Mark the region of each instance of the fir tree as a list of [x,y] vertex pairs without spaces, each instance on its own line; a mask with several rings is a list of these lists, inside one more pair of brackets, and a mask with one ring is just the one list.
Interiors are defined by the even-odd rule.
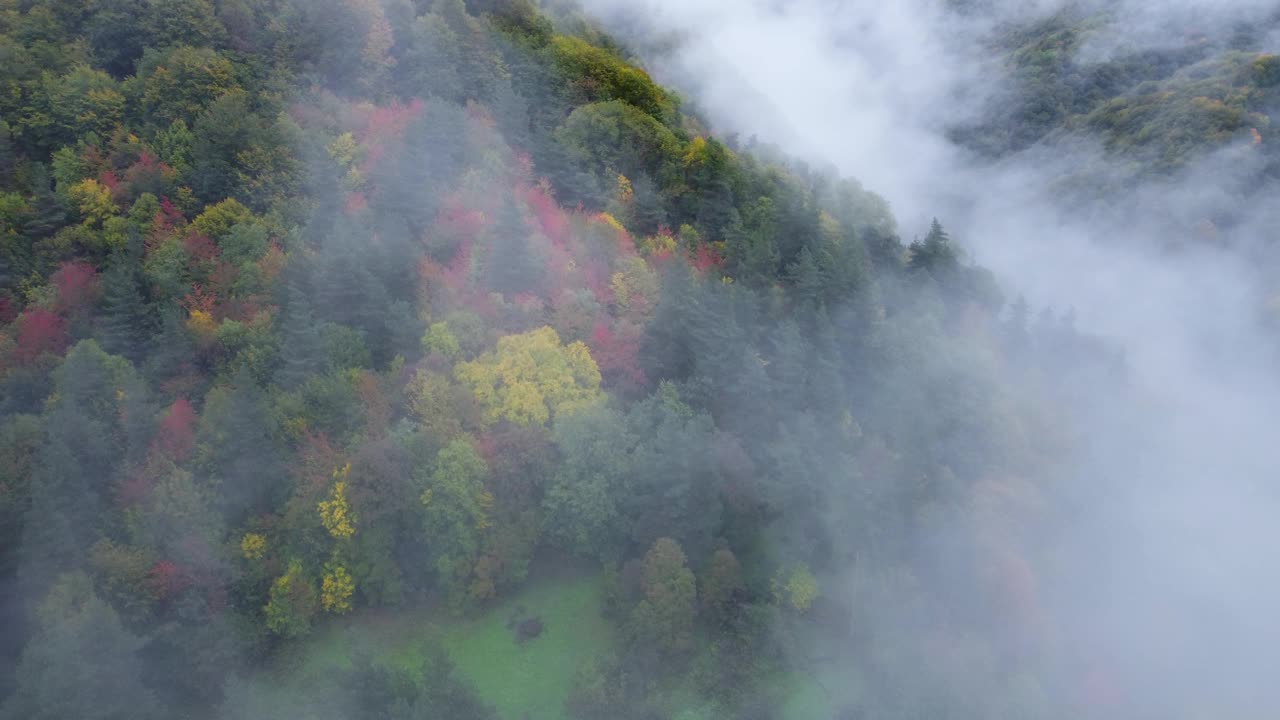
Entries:
[[932,222],[930,230],[924,239],[911,243],[909,265],[912,269],[929,271],[936,276],[955,270],[958,266],[958,258],[949,236],[935,217]]
[[543,286],[543,268],[530,246],[530,231],[517,200],[509,199],[503,206],[497,219],[491,253],[488,260],[486,274],[488,287],[509,297],[523,293],[540,291]]
[[280,352],[280,367],[276,375],[277,380],[286,390],[295,388],[321,369],[324,361],[320,334],[306,295],[296,282],[290,282],[288,290],[288,304],[281,320],[282,342]]
[[102,277],[102,303],[103,309],[98,322],[97,334],[103,348],[109,353],[123,356],[136,363],[146,356],[149,325],[149,313],[141,292],[136,265],[126,258],[115,261]]
[[4,190],[10,187],[14,166],[14,151],[12,146],[10,126],[0,118],[0,190]]

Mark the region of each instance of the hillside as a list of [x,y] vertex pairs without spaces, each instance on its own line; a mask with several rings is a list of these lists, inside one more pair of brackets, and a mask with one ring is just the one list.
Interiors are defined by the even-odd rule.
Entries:
[[1127,159],[1137,175],[1170,173],[1212,151],[1233,143],[1249,143],[1266,157],[1265,177],[1275,177],[1277,136],[1271,119],[1280,109],[1280,58],[1268,51],[1271,35],[1280,25],[1280,16],[1273,15],[1266,23],[1221,27],[1203,14],[1170,20],[1152,28],[1126,27],[1122,10],[1099,10],[1086,3],[1072,3],[1050,16],[999,25],[988,39],[989,49],[1014,82],[995,98],[979,123],[953,129],[953,138],[981,154],[994,158],[1025,150],[1038,143],[1062,144],[1085,137],[1099,137],[1107,153]]

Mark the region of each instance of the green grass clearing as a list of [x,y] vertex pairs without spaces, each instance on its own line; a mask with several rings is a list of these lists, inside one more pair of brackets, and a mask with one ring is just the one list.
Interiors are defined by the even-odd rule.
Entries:
[[[381,661],[412,669],[422,667],[422,650],[434,646],[445,648],[460,673],[474,684],[484,701],[494,706],[503,720],[557,720],[563,717],[563,705],[576,669],[584,659],[612,650],[616,641],[614,630],[601,616],[602,586],[599,576],[569,578],[553,578],[535,584],[473,618],[458,618],[439,608],[381,616],[357,616],[319,631],[304,647],[304,659],[294,665],[302,678],[334,668],[348,666],[353,653],[364,652]],[[543,626],[542,634],[519,645],[507,623],[513,616],[541,618]]]

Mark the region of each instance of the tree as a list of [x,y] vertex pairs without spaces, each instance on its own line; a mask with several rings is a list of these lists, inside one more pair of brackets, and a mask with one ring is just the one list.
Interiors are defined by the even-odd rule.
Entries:
[[185,45],[197,47],[218,46],[226,42],[226,33],[210,0],[147,0],[147,13],[142,27],[151,46],[162,47]]
[[308,298],[296,282],[290,282],[288,289],[289,300],[281,319],[281,365],[276,375],[278,381],[286,389],[296,388],[321,369],[324,360],[317,323],[312,315]]
[[174,122],[180,120],[190,125],[217,99],[238,88],[233,67],[230,61],[215,50],[180,45],[164,50],[147,50],[138,65],[137,77],[142,87],[139,110],[143,121],[158,129],[167,128]]
[[232,197],[253,209],[264,210],[274,198],[285,196],[294,187],[300,162],[290,151],[289,125],[280,119],[268,120],[254,113],[245,92],[228,89],[205,107],[192,124],[191,166],[188,176],[197,197],[204,202],[213,203]]
[[[629,177],[650,176],[661,187],[674,182],[678,173],[679,141],[669,128],[639,108],[619,100],[586,105],[576,108],[554,133],[554,141],[568,162],[559,180],[569,180],[565,200],[586,202],[596,207],[603,207],[609,191],[615,187],[617,172]],[[572,180],[572,171],[586,174],[590,184],[586,186]]]
[[737,604],[741,601],[746,589],[743,579],[741,565],[734,553],[725,546],[714,552],[702,576],[698,594],[703,612],[715,623],[722,624],[729,620]]
[[922,241],[913,242],[910,246],[909,268],[928,271],[941,279],[948,273],[958,268],[958,258],[949,236],[935,217],[928,233]]
[[17,325],[16,347],[13,356],[21,363],[31,363],[41,356],[47,354],[59,355],[66,348],[68,341],[63,320],[55,314],[43,308],[35,307],[27,309],[16,321]]
[[47,71],[42,75],[39,94],[35,106],[39,109],[29,123],[48,150],[63,146],[71,146],[92,133],[106,138],[122,119],[126,101],[116,81],[105,73],[93,69],[86,65],[79,65],[61,77]]
[[16,689],[0,708],[0,718],[7,720],[54,720],[62,718],[83,718],[87,720],[150,719],[163,717],[151,691],[143,682],[144,673],[138,655],[143,642],[125,630],[116,612],[94,593],[91,580],[82,573],[71,573],[61,577],[38,608],[36,630],[24,649],[16,670]]
[[103,308],[98,321],[98,336],[104,349],[108,352],[128,358],[135,363],[141,361],[147,354],[148,331],[151,325],[151,319],[140,288],[140,279],[134,262],[126,257],[114,261],[102,278],[102,302]]
[[[191,620],[203,620],[209,613],[204,592],[217,587],[223,573],[219,555],[224,526],[210,492],[196,481],[191,472],[179,467],[165,455],[154,454],[150,457],[143,471],[151,484],[143,502],[139,503],[139,519],[132,530],[139,543],[156,551],[168,562],[180,567],[189,578],[198,579],[198,590],[183,598],[194,616]],[[157,591],[164,600],[174,600],[181,587],[178,583],[162,583]]]
[[579,341],[564,346],[553,328],[545,326],[536,330],[499,339],[496,352],[486,353],[475,361],[460,363],[453,372],[459,381],[470,388],[483,409],[485,422],[490,423],[503,419],[521,425],[546,423],[549,419],[574,413],[599,401],[603,396],[599,389],[602,377],[585,344]]
[[785,572],[781,572],[773,581],[773,586],[776,602],[796,612],[804,612],[808,610],[818,595],[819,589],[817,581],[805,564],[797,564]]
[[631,443],[621,416],[606,406],[601,405],[557,420],[554,427],[554,439],[561,452],[561,460],[550,481],[543,504],[546,514],[544,525],[546,532],[568,549],[583,555],[594,555],[603,559],[611,557],[618,547],[625,530],[619,527],[617,503],[628,471],[627,448]]
[[651,644],[666,653],[678,653],[688,649],[692,641],[693,625],[696,608],[696,588],[694,575],[687,567],[685,555],[679,544],[669,538],[659,538],[645,555],[642,564],[641,588],[644,596],[631,615],[631,631],[636,641]]
[[194,370],[195,350],[191,335],[185,324],[184,312],[178,306],[168,306],[159,311],[158,332],[150,346],[151,350],[146,360],[146,368],[148,375],[166,379],[171,379],[186,371]]
[[270,600],[264,609],[267,627],[272,631],[286,638],[296,638],[309,632],[312,620],[317,610],[318,601],[313,582],[305,574],[301,563],[296,560],[291,560],[285,573],[273,581],[270,591]]
[[97,62],[114,77],[122,79],[131,74],[144,49],[145,36],[140,30],[146,10],[146,4],[137,0],[99,0],[86,28],[89,45]]
[[15,160],[14,149],[12,143],[11,127],[4,121],[0,119],[0,190],[8,189],[12,180]]
[[189,458],[194,448],[195,413],[189,401],[183,397],[178,397],[169,407],[160,421],[154,442],[155,446],[176,462],[181,463]]
[[54,399],[46,405],[45,434],[31,480],[31,506],[24,524],[24,571],[29,583],[42,590],[59,572],[77,567],[107,518],[103,512],[111,474],[129,452],[134,433],[129,432],[129,412],[148,412],[142,403],[144,390],[126,359],[107,355],[94,341],[86,340],[72,348],[54,374]]
[[25,234],[37,239],[50,237],[66,223],[67,211],[62,201],[54,191],[53,182],[50,176],[48,167],[42,163],[34,163],[30,170],[31,175],[29,182],[32,192],[31,206],[32,210],[24,227]]
[[1031,340],[1029,329],[1030,308],[1024,296],[1019,295],[1009,307],[1009,315],[1004,324],[1003,333],[1005,343],[1012,354],[1017,355],[1025,353],[1030,346]]
[[470,440],[460,438],[451,441],[438,452],[431,472],[420,479],[423,489],[420,498],[423,508],[423,526],[433,558],[433,566],[441,581],[454,599],[459,598],[465,582],[472,572],[481,549],[483,537],[488,526],[493,497],[485,488],[484,482],[489,470]]
[[[614,491],[620,517],[624,519],[632,541],[643,548],[661,537],[677,538],[691,552],[703,556],[711,549],[711,541],[721,522],[720,477],[710,449],[714,446],[715,425],[708,415],[696,412],[681,399],[674,385],[664,381],[653,396],[633,407],[627,418],[628,434],[613,441],[630,451],[625,487]],[[634,446],[624,445],[627,439],[634,440]]]
[[531,233],[516,199],[508,198],[503,204],[493,228],[493,241],[490,245],[486,274],[488,287],[509,297],[525,293],[540,293],[545,285],[543,264],[535,255],[531,246]]
[[213,388],[207,397],[197,436],[197,465],[218,487],[219,501],[233,516],[251,510],[272,507],[281,499],[285,486],[278,448],[272,437],[272,425],[258,388],[246,366],[240,368],[230,385]]
[[779,210],[771,197],[762,196],[746,208],[740,221],[730,224],[725,233],[727,257],[736,277],[753,284],[760,284],[774,277],[779,260],[778,238],[779,234]]

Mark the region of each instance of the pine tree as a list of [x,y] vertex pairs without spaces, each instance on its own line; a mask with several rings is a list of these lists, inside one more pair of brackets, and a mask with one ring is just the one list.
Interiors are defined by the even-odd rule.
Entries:
[[663,203],[663,198],[655,182],[647,173],[637,173],[632,180],[633,199],[632,204],[632,216],[635,224],[634,231],[643,235],[652,234],[669,221]]
[[1030,344],[1029,324],[1030,308],[1024,296],[1019,295],[1009,308],[1009,316],[1004,325],[1004,332],[1006,344],[1012,353],[1017,354],[1026,350]]
[[836,331],[824,308],[819,308],[816,316],[807,386],[807,406],[820,415],[825,411],[841,420],[848,407],[847,387],[842,374],[842,365],[845,360]]
[[142,295],[136,266],[123,258],[112,263],[111,267],[103,274],[102,283],[103,292],[102,297],[103,310],[98,323],[97,334],[103,348],[109,353],[126,357],[135,364],[145,357],[150,327],[149,312]]
[[809,398],[806,389],[808,378],[808,367],[812,349],[801,333],[799,325],[793,320],[789,318],[782,322],[770,336],[771,354],[768,373],[773,380],[772,392],[776,406],[783,411],[797,411],[805,407]]
[[808,315],[814,311],[823,300],[828,280],[824,271],[807,244],[801,250],[797,258],[788,268],[788,277],[792,286],[792,293],[803,315]]
[[195,360],[194,345],[186,325],[183,311],[175,305],[162,308],[159,312],[158,331],[151,346],[151,350],[146,360],[146,370],[148,375],[168,379],[193,368]]
[[47,167],[41,163],[34,163],[31,169],[30,185],[32,193],[31,204],[33,211],[24,228],[24,234],[34,238],[43,238],[50,237],[66,223],[66,211],[61,201],[54,192],[51,179]]
[[4,120],[0,119],[0,191],[9,188],[12,181],[12,175],[15,161],[11,138],[11,131],[9,126]]
[[306,295],[296,282],[290,282],[288,290],[288,304],[281,320],[282,345],[280,351],[281,365],[275,377],[283,388],[292,389],[302,384],[307,378],[321,370],[323,361],[321,338]]
[[949,236],[935,217],[929,232],[922,241],[913,242],[910,247],[909,268],[926,270],[937,276],[952,271],[958,267],[958,258]]
[[78,572],[63,576],[38,608],[36,631],[27,643],[15,672],[16,689],[0,708],[2,720],[53,720],[57,718],[81,718],[85,720],[114,720],[118,718],[145,720],[162,717],[152,692],[143,681],[144,673],[138,654],[144,642],[128,632],[111,606],[98,597],[88,576]]
[[220,485],[218,493],[226,511],[234,516],[247,511],[264,509],[281,500],[285,489],[284,475],[279,452],[274,440],[270,418],[261,393],[247,367],[242,366],[233,379],[230,387],[215,388],[208,396],[197,440],[201,461],[201,469]]
[[486,269],[487,287],[510,297],[523,293],[540,291],[544,286],[543,267],[530,247],[530,231],[518,202],[509,198],[499,213]]

